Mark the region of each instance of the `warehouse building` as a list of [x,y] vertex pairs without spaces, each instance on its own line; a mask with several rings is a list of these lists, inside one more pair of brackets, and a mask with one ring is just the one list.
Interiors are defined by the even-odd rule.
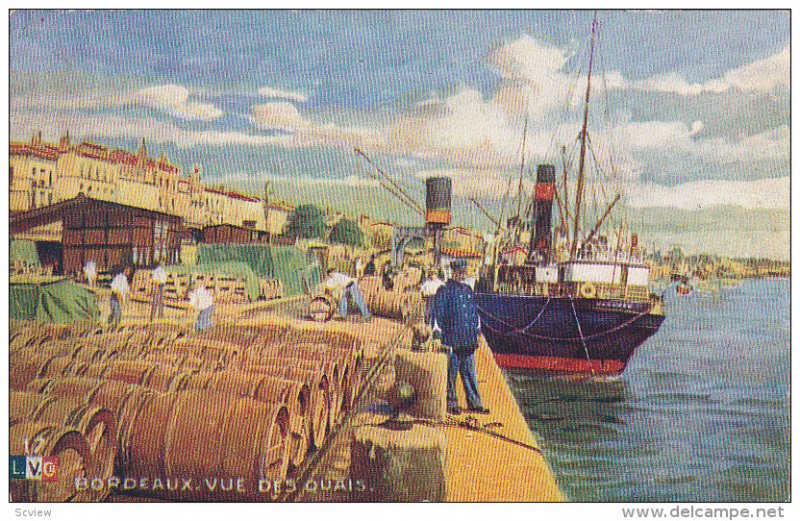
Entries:
[[75,198],[52,205],[17,214],[11,218],[9,231],[12,237],[52,223],[61,223],[61,243],[48,243],[48,252],[54,259],[54,274],[77,275],[88,260],[94,260],[99,272],[107,272],[117,266],[128,265],[150,269],[159,263],[167,265],[178,264],[180,260],[182,218],[178,216],[90,198],[81,193]]

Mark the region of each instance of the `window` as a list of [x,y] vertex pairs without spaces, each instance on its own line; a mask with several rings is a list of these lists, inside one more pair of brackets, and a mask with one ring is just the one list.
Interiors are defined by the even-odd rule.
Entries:
[[49,175],[49,185],[52,185],[53,181],[53,175],[52,170],[50,170]]
[[48,205],[52,205],[52,193],[49,193],[48,196]]
[[13,185],[14,170],[13,166],[10,166],[9,169],[10,169],[9,174],[9,186]]

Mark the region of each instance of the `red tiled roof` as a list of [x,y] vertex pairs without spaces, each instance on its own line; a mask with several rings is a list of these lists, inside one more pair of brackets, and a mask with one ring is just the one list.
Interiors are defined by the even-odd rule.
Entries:
[[54,160],[58,158],[59,154],[57,151],[49,150],[44,147],[37,147],[21,143],[10,143],[10,155],[28,155],[40,157],[40,158]]
[[479,258],[482,256],[480,253],[473,250],[458,248],[441,248],[440,252],[451,257],[460,258]]

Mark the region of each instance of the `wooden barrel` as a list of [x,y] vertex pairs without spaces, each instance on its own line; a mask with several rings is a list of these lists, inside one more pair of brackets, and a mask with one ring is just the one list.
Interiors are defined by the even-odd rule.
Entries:
[[[57,399],[50,397],[43,401],[33,413],[31,419],[39,422],[76,428],[84,437],[89,447],[91,456],[86,466],[86,477],[90,482],[94,479],[99,479],[104,482],[113,474],[115,459],[118,447],[117,424],[112,412],[105,408],[87,405],[81,397],[73,397]],[[101,501],[106,498],[109,492],[107,487],[96,489],[90,487],[88,491],[90,501]]]
[[52,356],[38,355],[34,353],[24,352],[18,352],[10,356],[9,363],[9,387],[13,390],[24,390],[31,381],[41,376],[40,372],[43,366],[53,358]]
[[105,379],[119,381],[124,383],[142,385],[154,370],[155,366],[146,361],[136,360],[118,360],[107,363],[103,376]]
[[196,338],[221,341],[240,346],[246,346],[258,341],[262,336],[261,328],[254,326],[241,326],[233,324],[222,324],[215,327],[196,334]]
[[55,356],[43,364],[38,376],[43,377],[79,376],[84,374],[90,366],[83,362],[73,360],[71,356]]
[[[252,398],[267,403],[284,403],[290,414],[290,434],[293,446],[290,451],[290,464],[296,468],[302,463],[308,451],[310,442],[313,436],[312,430],[314,415],[310,390],[307,384],[301,381],[265,376],[260,379],[258,384],[253,390]],[[324,411],[318,410],[317,414],[321,416]],[[322,409],[318,405],[316,409]]]
[[73,356],[76,350],[76,346],[71,342],[68,343],[63,341],[50,341],[38,347],[36,351],[40,354],[54,356]]
[[197,371],[190,374],[185,383],[184,390],[200,390],[207,389],[212,385],[211,380],[215,377],[217,373],[209,371],[204,371]]
[[227,342],[216,340],[195,338],[184,339],[180,341],[176,341],[171,348],[172,352],[181,353],[197,357],[203,360],[204,364],[210,367],[218,366],[223,367],[237,365],[243,348]]
[[152,361],[148,360],[153,366],[152,370],[142,383],[146,387],[159,391],[167,392],[178,391],[182,390],[185,386],[187,380],[191,373],[183,370],[180,366],[170,366],[159,364],[152,364]]
[[59,503],[69,501],[90,501],[92,497],[88,490],[78,490],[74,481],[85,476],[91,456],[87,442],[77,429],[28,421],[24,421],[11,425],[9,435],[9,451],[11,455],[39,454],[44,457],[55,456],[59,461],[54,481],[34,480],[10,480],[9,485],[11,502],[45,502]]
[[290,415],[291,422],[289,426],[292,446],[289,457],[292,465],[297,466],[304,459],[308,450],[312,427],[311,400],[310,391],[306,383],[274,377],[264,374],[233,371],[215,372],[203,371],[191,375],[187,380],[186,389],[199,390],[203,389],[216,392],[229,394],[240,397],[249,397],[264,403],[285,404]]
[[[172,478],[191,479],[198,489],[190,491],[155,491],[154,495],[174,499],[185,499],[197,501],[259,499],[259,480],[285,479],[288,463],[289,412],[285,406],[264,404],[249,398],[242,398],[210,391],[187,391],[179,393],[168,393],[153,398],[140,409],[130,435],[130,459],[123,470],[126,475],[165,479]],[[222,484],[241,478],[244,492],[222,490]],[[205,480],[210,478],[218,480],[213,490]]]
[[34,412],[39,406],[46,396],[38,393],[22,391],[11,391],[9,395],[9,420],[11,425],[31,418]]
[[118,351],[112,344],[108,344],[108,347],[94,344],[81,342],[74,348],[72,355],[74,360],[84,362],[88,364],[101,363],[116,355]]
[[331,395],[332,388],[326,374],[320,370],[305,370],[290,366],[268,365],[254,365],[247,368],[247,372],[258,373],[289,380],[294,380],[304,383],[309,389],[309,400],[311,412],[311,435],[308,440],[317,448],[321,447],[328,432],[329,427]]
[[329,388],[327,393],[328,401],[328,425],[333,427],[342,408],[344,395],[342,374],[336,361],[329,359],[323,355],[301,351],[295,351],[298,355],[284,354],[270,356],[258,366],[266,368],[273,368],[279,370],[284,367],[291,367],[307,371],[321,372],[327,377]]
[[25,390],[29,392],[40,393],[45,393],[49,392],[50,387],[54,380],[49,378],[36,378],[28,383]]
[[62,378],[52,379],[47,390],[48,395],[55,398],[60,398],[79,397],[85,400],[89,398],[101,384],[100,380],[92,378],[80,377],[66,377]]

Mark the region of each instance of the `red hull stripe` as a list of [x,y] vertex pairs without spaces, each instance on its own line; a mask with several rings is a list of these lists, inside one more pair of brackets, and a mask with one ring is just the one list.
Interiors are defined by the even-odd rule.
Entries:
[[590,362],[586,360],[560,357],[550,357],[495,353],[494,357],[500,367],[506,369],[535,369],[558,372],[608,374],[620,374],[625,368],[626,364],[619,360],[594,360]]

